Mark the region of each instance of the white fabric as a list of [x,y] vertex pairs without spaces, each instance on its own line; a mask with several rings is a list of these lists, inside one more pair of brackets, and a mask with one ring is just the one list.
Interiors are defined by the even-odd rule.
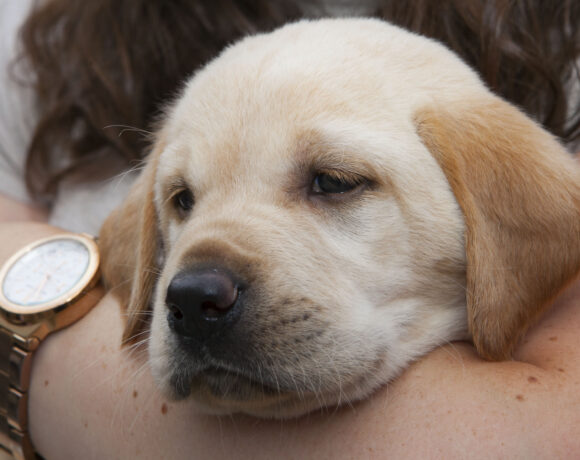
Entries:
[[0,192],[19,201],[27,203],[31,201],[24,185],[24,165],[28,144],[35,121],[33,105],[33,95],[31,89],[17,83],[14,78],[15,74],[20,78],[25,78],[23,66],[14,67],[13,63],[17,53],[17,33],[20,26],[28,14],[32,4],[32,0],[0,0]]
[[[115,207],[121,204],[128,193],[129,189],[137,175],[137,171],[117,173],[127,166],[120,158],[97,158],[88,169],[83,169],[82,178],[69,177],[60,184],[57,196],[49,220],[51,224],[73,231],[96,235],[105,219]],[[91,177],[91,181],[87,181],[86,177]]]

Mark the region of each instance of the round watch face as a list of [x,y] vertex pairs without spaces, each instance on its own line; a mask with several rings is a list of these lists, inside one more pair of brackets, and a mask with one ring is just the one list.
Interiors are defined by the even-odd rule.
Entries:
[[79,235],[60,235],[36,242],[20,251],[7,262],[0,275],[0,303],[4,309],[14,313],[23,314],[29,314],[36,313],[68,303],[87,287],[94,276],[98,265],[96,246],[92,239]]

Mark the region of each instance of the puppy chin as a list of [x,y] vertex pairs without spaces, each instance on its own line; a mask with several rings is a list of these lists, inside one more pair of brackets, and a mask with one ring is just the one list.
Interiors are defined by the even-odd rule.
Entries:
[[315,394],[282,393],[273,395],[269,395],[257,389],[251,390],[245,389],[242,398],[239,394],[221,395],[216,395],[211,387],[204,385],[197,385],[193,384],[188,400],[192,401],[199,412],[208,415],[226,415],[241,414],[264,419],[276,419],[281,420],[298,418],[319,411],[335,410],[342,406],[341,402],[330,396],[325,403],[320,402],[326,399],[323,395]]
[[196,409],[201,413],[209,415],[223,415],[242,414],[269,419],[282,419],[298,417],[320,408],[320,398],[313,394],[303,394],[280,391],[266,387],[243,377],[231,375],[217,375],[223,371],[208,371],[190,379],[181,373],[166,374],[161,377],[159,368],[153,372],[158,387],[167,399],[177,401],[187,399],[193,401]]
[[174,401],[188,400],[193,402],[196,409],[201,413],[209,415],[223,415],[242,414],[267,419],[287,419],[299,417],[320,410],[334,410],[346,401],[353,402],[372,392],[371,388],[361,392],[361,387],[355,393],[346,389],[342,395],[343,401],[335,391],[322,392],[292,391],[274,388],[242,376],[216,369],[206,369],[202,371],[187,369],[187,365],[180,367],[171,364],[167,354],[157,353],[150,356],[150,367],[157,387],[165,398]]
[[284,393],[269,395],[254,388],[242,388],[240,393],[225,395],[216,395],[213,388],[205,384],[200,385],[193,385],[190,397],[201,412],[213,415],[243,414],[261,418],[274,419],[294,418],[303,415],[316,409],[317,405],[314,400],[310,402],[300,399],[296,394]]
[[[295,418],[319,411],[334,411],[346,403],[351,404],[365,398],[383,384],[386,378],[382,374],[362,377],[344,386],[340,392],[333,388],[326,391],[322,390],[316,392],[306,391],[293,391],[274,388],[242,376],[216,369],[206,369],[197,373],[179,368],[170,369],[168,365],[157,366],[151,365],[158,388],[167,399],[175,401],[191,400],[198,412],[209,415],[223,415],[242,414],[267,419],[286,419]],[[159,363],[168,363],[166,359],[155,361]]]

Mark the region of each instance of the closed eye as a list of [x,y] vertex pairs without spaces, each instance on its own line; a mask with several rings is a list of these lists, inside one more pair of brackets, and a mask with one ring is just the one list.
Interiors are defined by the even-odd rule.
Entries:
[[366,180],[360,176],[356,175],[349,175],[339,171],[331,171],[327,172],[321,172],[316,175],[312,181],[311,190],[314,195],[326,195],[345,194],[353,191],[359,188],[366,183]]
[[171,198],[171,202],[173,207],[177,212],[180,218],[184,218],[189,214],[193,207],[194,203],[194,196],[190,189],[185,188],[175,192]]

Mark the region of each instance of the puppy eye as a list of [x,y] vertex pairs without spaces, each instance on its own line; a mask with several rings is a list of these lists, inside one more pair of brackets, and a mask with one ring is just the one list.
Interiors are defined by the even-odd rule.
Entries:
[[174,195],[172,199],[173,205],[178,211],[182,215],[189,213],[193,207],[194,203],[194,198],[192,192],[188,189],[184,189]]
[[312,191],[316,194],[342,194],[354,190],[362,184],[362,180],[350,178],[342,177],[338,175],[334,175],[329,173],[319,173],[314,179],[312,186]]

